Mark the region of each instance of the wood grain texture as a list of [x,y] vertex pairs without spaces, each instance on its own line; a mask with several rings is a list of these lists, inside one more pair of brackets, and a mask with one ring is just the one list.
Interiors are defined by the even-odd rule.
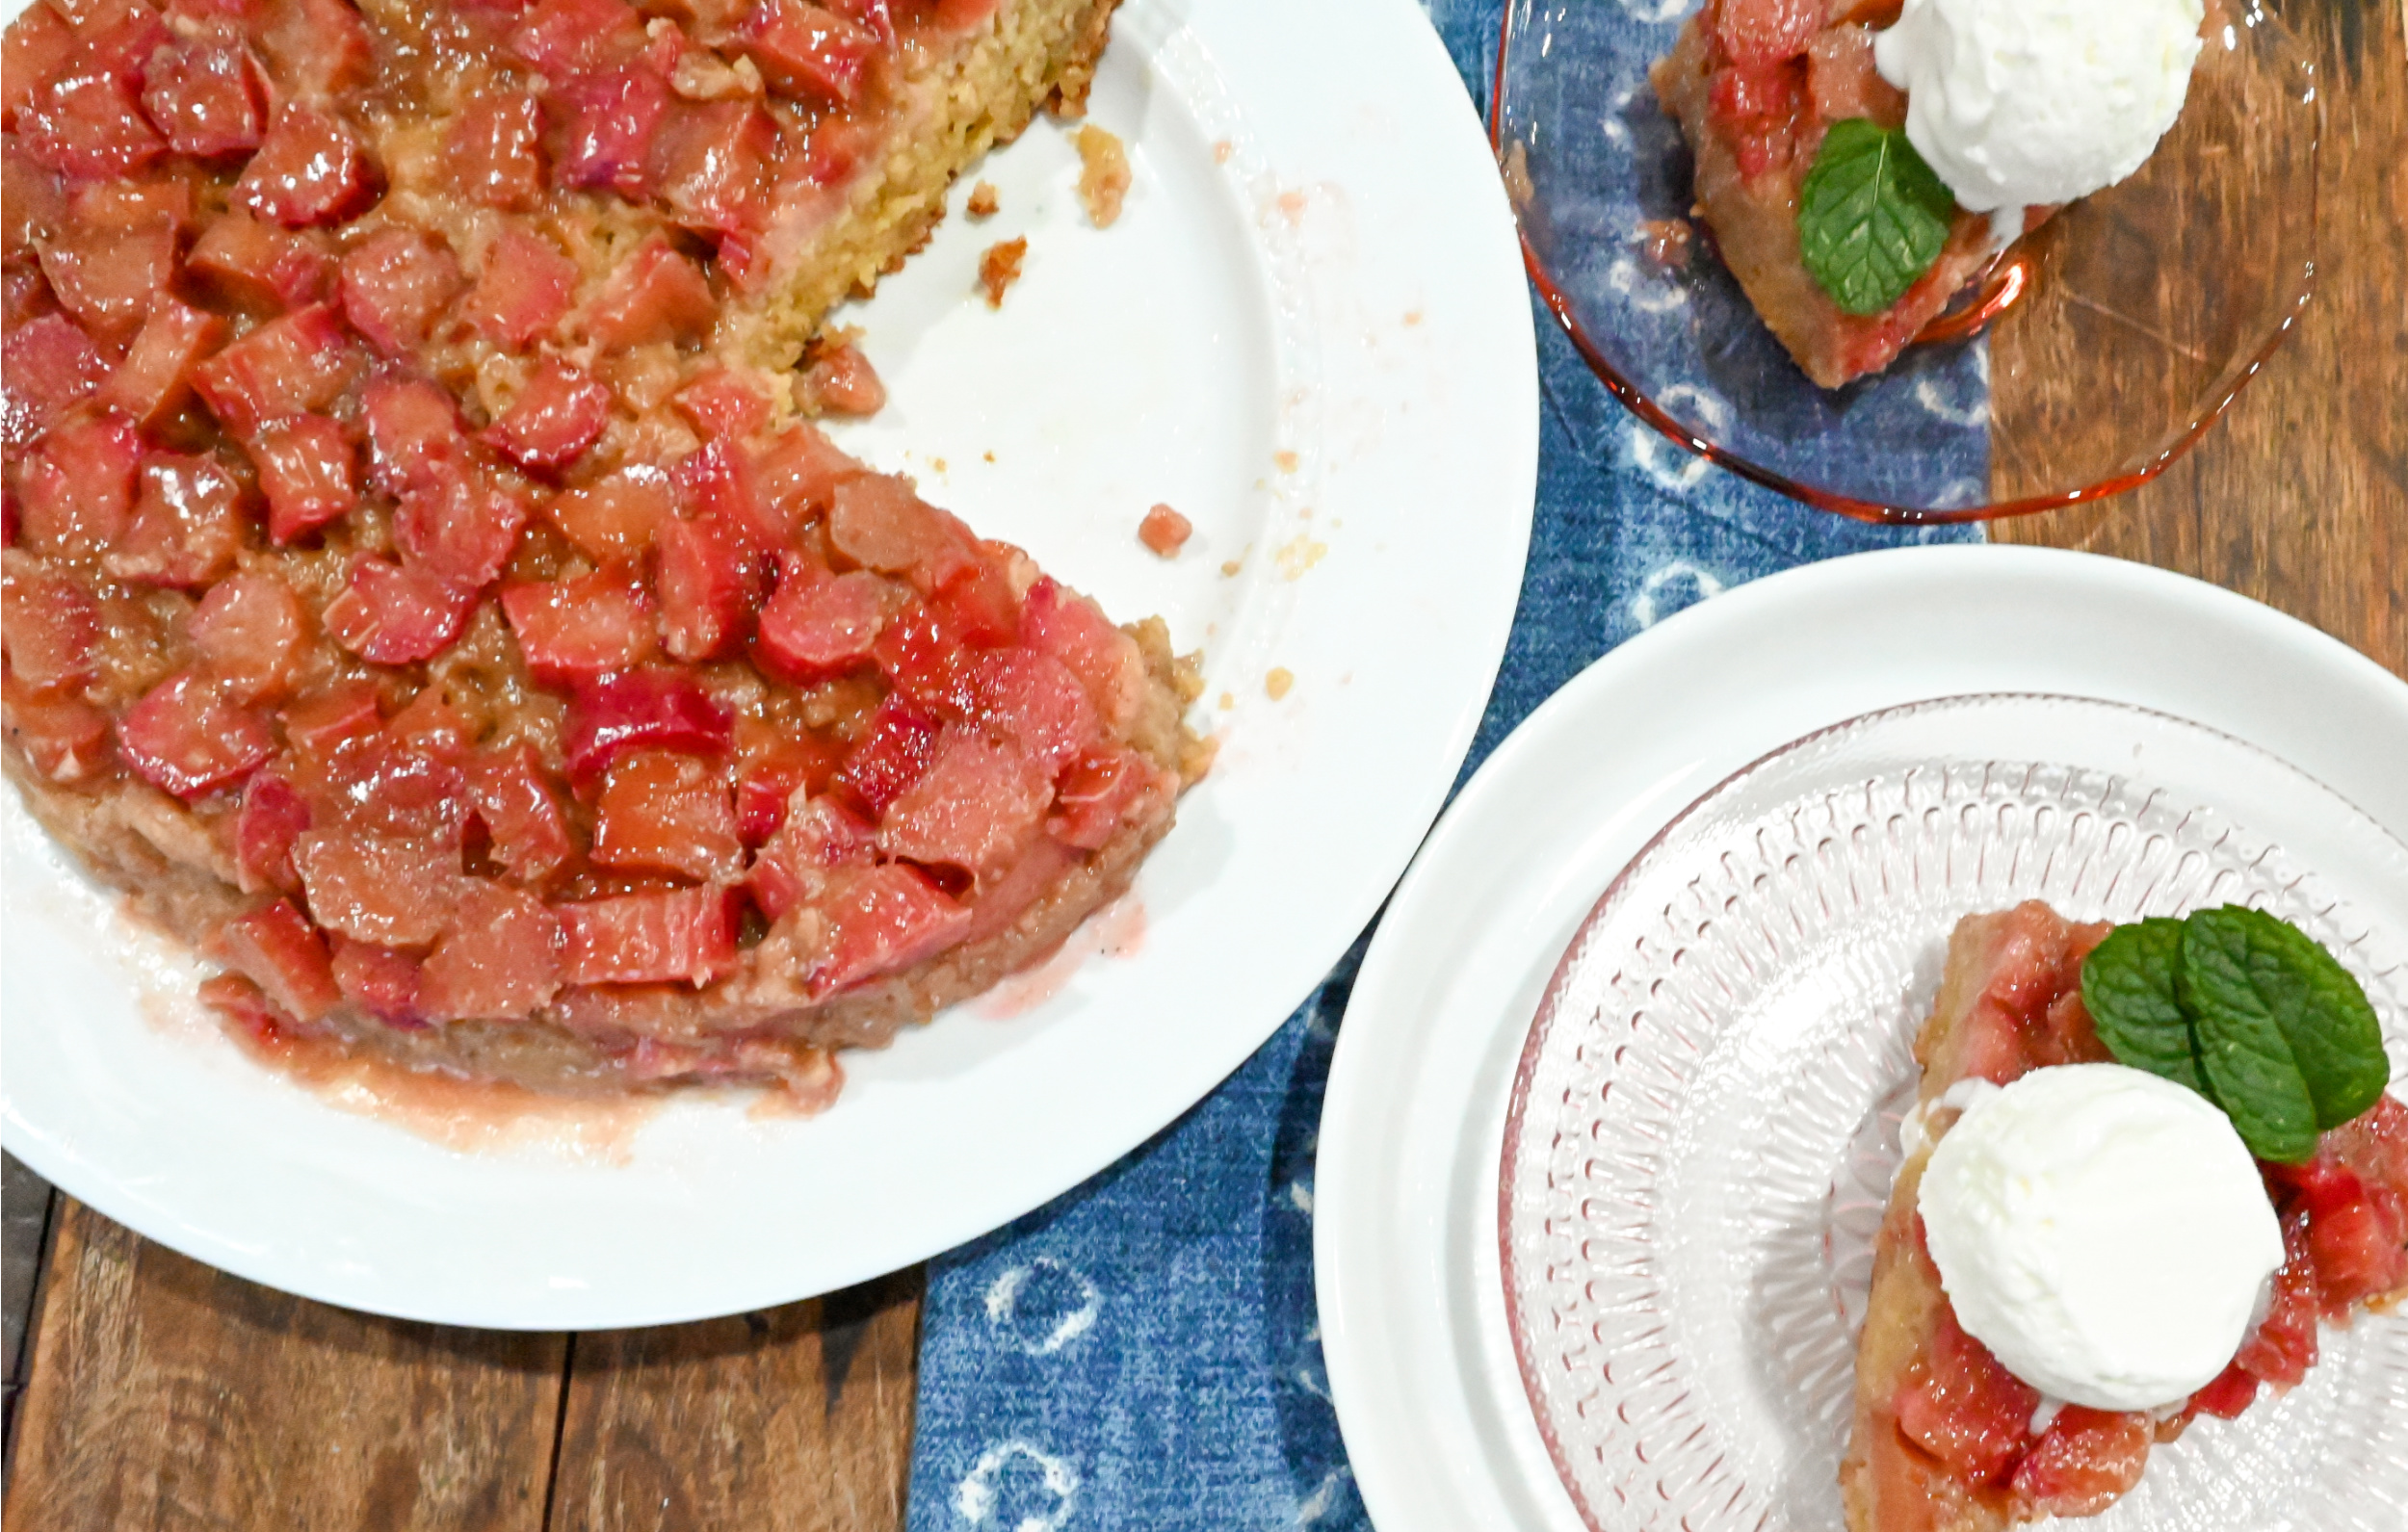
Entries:
[[[2316,291],[2289,340],[2199,445],[2154,481],[2114,500],[1994,525],[1997,540],[2076,547],[2193,574],[2307,619],[2400,673],[2408,675],[2408,47],[2400,0],[2293,0],[2282,13],[2317,53],[2327,110],[2319,179]],[[2002,431],[2044,440],[2037,423],[2061,417],[2063,402],[2031,378],[1997,349],[2017,344],[2012,326],[1994,336],[1994,406]],[[2002,463],[1994,480],[2029,469]]]
[[[0,1154],[0,1303],[5,1310],[6,1404],[0,1426],[8,1445],[13,1447],[17,1408],[31,1357],[26,1342],[31,1313],[36,1300],[54,1193],[48,1182],[13,1155]],[[6,1447],[0,1447],[0,1462],[5,1462]]]
[[372,1317],[276,1293],[178,1257],[62,1196],[5,1510],[9,1526],[37,1532],[175,1532],[198,1528],[309,1532],[540,1532],[556,1429],[565,1343],[559,1336],[458,1331]]
[[575,1343],[555,1489],[553,1532],[649,1532],[742,1526],[748,1532],[888,1532],[903,1525],[915,1389],[917,1324],[924,1274],[917,1268],[845,1292],[767,1311],[680,1327],[580,1335]]

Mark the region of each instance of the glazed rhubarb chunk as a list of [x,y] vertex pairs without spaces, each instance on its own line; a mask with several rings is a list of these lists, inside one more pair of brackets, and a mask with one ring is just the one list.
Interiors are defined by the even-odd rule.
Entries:
[[188,635],[211,672],[240,695],[250,700],[274,700],[290,689],[301,662],[308,634],[308,616],[289,584],[275,574],[263,570],[233,575],[208,590],[189,620]]
[[564,937],[561,919],[531,895],[504,886],[477,880],[462,896],[456,921],[422,966],[417,1008],[432,1021],[522,1017],[550,1000],[560,986]]
[[254,218],[236,207],[211,221],[186,256],[186,270],[210,291],[249,312],[269,313],[304,306],[327,297],[336,266],[318,234],[286,229]]
[[422,379],[384,377],[372,379],[362,391],[362,410],[370,450],[370,474],[378,489],[396,497],[455,482],[463,471],[467,446],[456,404],[445,391]]
[[339,222],[363,211],[379,195],[375,170],[363,147],[345,123],[328,110],[307,103],[291,101],[276,109],[265,138],[235,188],[235,196],[256,216],[292,228]]
[[647,666],[581,683],[572,692],[563,733],[563,749],[571,777],[589,780],[600,776],[623,750],[655,747],[706,756],[726,753],[733,736],[733,715],[691,672],[661,666]]
[[551,243],[513,224],[506,228],[486,250],[477,283],[461,301],[461,317],[483,337],[505,350],[521,350],[553,328],[568,311],[577,280],[576,267]]
[[38,691],[79,688],[94,676],[94,654],[101,633],[98,608],[83,584],[52,570],[40,559],[13,551],[0,557],[0,653],[5,653],[9,673],[18,684]]
[[360,244],[343,258],[339,271],[342,310],[353,328],[389,356],[406,357],[426,340],[431,326],[458,295],[464,282],[458,264],[448,247],[427,236],[405,228],[385,228]]
[[1734,63],[1745,67],[1774,65],[1800,55],[1825,24],[1827,7],[1819,0],[1718,0],[1715,33]]
[[1013,647],[982,655],[962,675],[959,702],[964,714],[1012,740],[1052,777],[1060,773],[1104,740],[1102,726],[1086,688],[1068,668],[1050,655]]
[[142,101],[145,112],[174,153],[209,157],[253,150],[261,144],[265,122],[261,89],[237,28],[219,20],[154,52],[144,66]]
[[313,815],[305,799],[275,769],[255,771],[244,785],[240,805],[232,821],[232,848],[238,870],[239,886],[247,893],[277,892],[298,895],[301,886],[291,856],[299,836],[309,828]]
[[876,819],[927,771],[936,753],[941,727],[935,717],[902,695],[890,694],[877,706],[865,732],[833,781]]
[[772,85],[797,93],[814,93],[830,100],[850,102],[860,90],[864,73],[879,48],[879,39],[869,30],[805,0],[757,0],[737,29],[740,44]]
[[1060,779],[1054,809],[1047,820],[1048,833],[1067,845],[1086,850],[1101,849],[1111,840],[1132,809],[1158,792],[1165,802],[1176,793],[1176,780],[1131,750],[1113,749],[1083,756]]
[[894,605],[886,581],[861,570],[833,576],[796,556],[788,556],[773,594],[760,614],[758,652],[764,665],[774,673],[798,682],[821,679],[866,662]]
[[983,884],[1001,876],[1038,835],[1053,795],[1050,773],[1019,749],[972,731],[954,730],[945,734],[928,770],[887,807],[880,823],[879,844],[890,854],[921,863],[956,867]]
[[98,43],[86,43],[58,71],[33,91],[25,106],[16,115],[16,145],[36,163],[67,175],[91,179],[129,175],[145,168],[167,150],[167,143],[144,114],[133,70],[107,57]]
[[130,583],[201,589],[228,573],[242,547],[249,517],[241,486],[225,464],[213,455],[152,454],[143,465],[134,518],[102,562],[111,576]]
[[376,64],[366,27],[358,12],[345,0],[250,0],[253,35],[267,63],[273,96],[319,101],[368,82]]
[[2110,1413],[2066,1404],[2014,1472],[2013,1488],[2038,1511],[2060,1518],[2097,1515],[2138,1484],[2154,1437],[2154,1422],[2147,1413]]
[[39,242],[41,269],[61,305],[93,337],[121,346],[142,325],[155,297],[166,288],[177,249],[174,224],[164,219],[152,219],[130,230],[91,224],[73,225]]
[[9,330],[0,362],[0,389],[5,389],[5,437],[12,449],[30,445],[56,416],[101,386],[112,371],[84,331],[65,315],[53,313],[37,317]]
[[72,29],[46,4],[33,4],[6,27],[4,51],[0,51],[0,125],[13,132],[19,114],[31,103],[39,90],[74,52],[76,41]]
[[602,290],[585,313],[584,328],[589,338],[608,350],[617,351],[655,343],[697,340],[710,333],[717,306],[700,269],[657,235],[640,247],[606,279]]
[[222,926],[217,941],[218,953],[237,971],[256,983],[269,999],[293,1019],[305,1023],[316,1021],[342,1001],[342,993],[335,980],[326,944],[320,932],[288,901],[278,900]]
[[284,707],[278,714],[287,740],[298,752],[323,759],[374,734],[382,722],[377,689],[373,683],[358,680],[337,684],[306,694]]
[[145,427],[157,426],[190,396],[194,367],[224,344],[229,332],[224,319],[191,307],[163,291],[150,296],[148,311],[124,358],[99,391],[99,402]]
[[564,78],[615,63],[643,46],[642,18],[620,0],[538,0],[508,37],[508,47],[526,63],[552,78]]
[[323,415],[298,415],[270,423],[247,444],[268,509],[268,535],[276,545],[287,545],[325,525],[349,514],[358,502],[355,452],[348,433],[337,421]]
[[638,562],[654,546],[656,535],[672,519],[675,503],[667,475],[659,470],[641,466],[623,469],[578,488],[561,492],[543,505],[543,515],[581,551],[599,562]]
[[742,101],[682,102],[673,103],[653,143],[652,162],[660,196],[675,220],[697,231],[731,235],[750,230],[760,219],[767,163],[776,146],[777,135],[774,119],[755,105]]
[[382,946],[415,946],[432,942],[449,927],[462,891],[458,852],[422,840],[352,830],[312,830],[300,838],[293,852],[313,919],[326,929]]
[[810,796],[807,789],[798,789],[793,807],[760,848],[747,871],[747,889],[763,915],[773,922],[827,886],[826,873],[842,868],[866,868],[876,864],[876,829],[830,795]]
[[421,963],[407,953],[336,935],[333,942],[331,970],[345,999],[386,1025],[406,1029],[426,1026],[428,1021],[419,1003]]
[[476,603],[476,592],[435,575],[368,556],[354,563],[346,588],[325,609],[327,632],[346,649],[375,663],[399,664],[431,658],[449,646],[459,634]]
[[531,92],[497,89],[473,95],[453,121],[446,139],[446,155],[454,185],[469,198],[499,210],[522,210],[533,206],[544,187],[541,110]]
[[822,954],[805,972],[804,982],[810,995],[821,998],[908,967],[948,948],[965,936],[973,918],[970,912],[912,868],[890,863],[852,873],[823,912],[829,923]]
[[236,782],[266,761],[275,749],[275,737],[265,720],[234,701],[218,683],[188,670],[155,686],[118,721],[119,746],[127,762],[152,785],[188,800]]
[[250,435],[273,420],[295,414],[322,411],[338,399],[358,377],[363,362],[332,309],[319,302],[266,323],[195,369],[194,383],[213,414],[237,435]]
[[84,558],[104,551],[123,533],[132,514],[143,443],[133,425],[121,416],[106,414],[62,427],[47,436],[22,463],[16,487],[21,539],[33,550]]
[[732,880],[744,857],[726,772],[720,764],[671,751],[640,749],[617,757],[609,769],[596,805],[590,859],[597,865],[622,870],[663,872],[704,882]]
[[722,657],[741,643],[757,588],[756,564],[746,546],[719,531],[715,524],[668,519],[661,523],[656,537],[655,589],[658,597],[662,644],[672,657],[689,662]]
[[643,197],[651,188],[651,147],[672,101],[668,81],[649,64],[635,64],[570,78],[560,85],[549,97],[552,111],[562,119],[561,151],[553,175],[560,185],[573,189],[608,191],[628,198]]
[[565,930],[563,978],[575,984],[707,983],[731,970],[737,961],[735,896],[717,888],[699,888],[667,893],[622,896],[556,906]]
[[509,585],[501,590],[500,603],[533,676],[549,685],[563,685],[631,668],[653,657],[655,625],[649,598],[640,579],[622,568],[566,580]]
[[2029,1419],[2040,1403],[2038,1392],[2015,1377],[1946,1311],[1934,1333],[1927,1360],[1912,1370],[1896,1403],[1899,1429],[1919,1446],[1982,1484],[2002,1480],[2014,1467],[2028,1440]]
[[773,556],[785,549],[794,530],[787,508],[766,496],[755,463],[742,449],[723,440],[714,440],[677,463],[671,472],[680,503],[694,519],[713,524],[720,532],[758,552]]
[[540,884],[570,860],[575,848],[547,773],[530,746],[522,743],[507,749],[483,752],[466,767],[466,788],[470,808],[486,838],[486,854],[509,878],[523,884]]
[[539,364],[508,412],[487,430],[486,439],[519,466],[536,471],[562,470],[579,459],[601,436],[610,421],[611,392],[583,372],[549,359]]
[[392,520],[393,536],[406,564],[426,575],[472,591],[497,579],[532,512],[524,501],[478,472],[453,474],[404,495]]

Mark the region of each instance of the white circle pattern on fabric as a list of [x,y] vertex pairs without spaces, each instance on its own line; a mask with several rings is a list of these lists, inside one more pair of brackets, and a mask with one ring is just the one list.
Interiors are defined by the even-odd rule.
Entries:
[[[1015,1349],[1032,1356],[1051,1356],[1094,1327],[1101,1313],[1102,1294],[1085,1276],[1059,1261],[1043,1259],[1006,1271],[990,1285],[984,1296],[984,1309],[991,1328]],[[1048,1278],[1070,1285],[1078,1294],[1076,1303],[1061,1308],[1049,1323],[1044,1312],[1022,1313],[1022,1302],[1033,1281]]]

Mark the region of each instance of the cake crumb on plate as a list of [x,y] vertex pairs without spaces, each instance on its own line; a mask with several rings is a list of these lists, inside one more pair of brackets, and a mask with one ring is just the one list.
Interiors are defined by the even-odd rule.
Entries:
[[1151,507],[1142,519],[1139,532],[1139,538],[1150,551],[1165,559],[1175,557],[1183,548],[1192,533],[1192,526],[1189,519],[1166,504],[1158,503]]
[[965,215],[974,220],[982,220],[992,217],[1000,210],[1000,196],[997,189],[992,183],[982,180],[973,187],[965,205]]
[[982,253],[979,269],[979,282],[985,292],[988,307],[1000,309],[1006,290],[1019,278],[1028,242],[1025,237],[995,244]]
[[1110,227],[1119,217],[1133,175],[1122,142],[1114,135],[1090,123],[1080,127],[1075,141],[1082,167],[1077,193],[1095,227]]
[[1268,696],[1274,701],[1282,700],[1292,690],[1295,681],[1294,673],[1285,667],[1273,667],[1267,672],[1265,679],[1265,689]]

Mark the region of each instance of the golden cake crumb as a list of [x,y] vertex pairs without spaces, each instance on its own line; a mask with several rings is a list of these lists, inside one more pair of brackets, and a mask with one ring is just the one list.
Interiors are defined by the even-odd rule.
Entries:
[[1076,135],[1076,147],[1083,164],[1077,192],[1093,224],[1099,228],[1109,227],[1119,217],[1133,175],[1123,144],[1116,136],[1092,124],[1084,124]]
[[1158,503],[1150,508],[1141,521],[1139,532],[1139,539],[1152,553],[1166,559],[1175,557],[1183,548],[1192,533],[1192,525],[1190,520],[1166,504]]
[[1265,689],[1268,696],[1274,701],[1282,700],[1294,687],[1295,675],[1285,667],[1273,667],[1266,673]]
[[1226,165],[1234,155],[1234,143],[1227,139],[1220,139],[1214,143],[1212,153],[1216,164]]
[[1281,473],[1293,473],[1296,471],[1300,460],[1296,452],[1283,450],[1274,454],[1274,462]]
[[966,215],[973,220],[983,220],[996,214],[1000,208],[1000,199],[998,191],[991,183],[982,180],[975,185],[970,194],[965,206]]
[[1019,278],[1028,242],[1026,237],[996,243],[982,255],[979,271],[979,281],[984,290],[989,308],[1000,309],[1006,290]]

